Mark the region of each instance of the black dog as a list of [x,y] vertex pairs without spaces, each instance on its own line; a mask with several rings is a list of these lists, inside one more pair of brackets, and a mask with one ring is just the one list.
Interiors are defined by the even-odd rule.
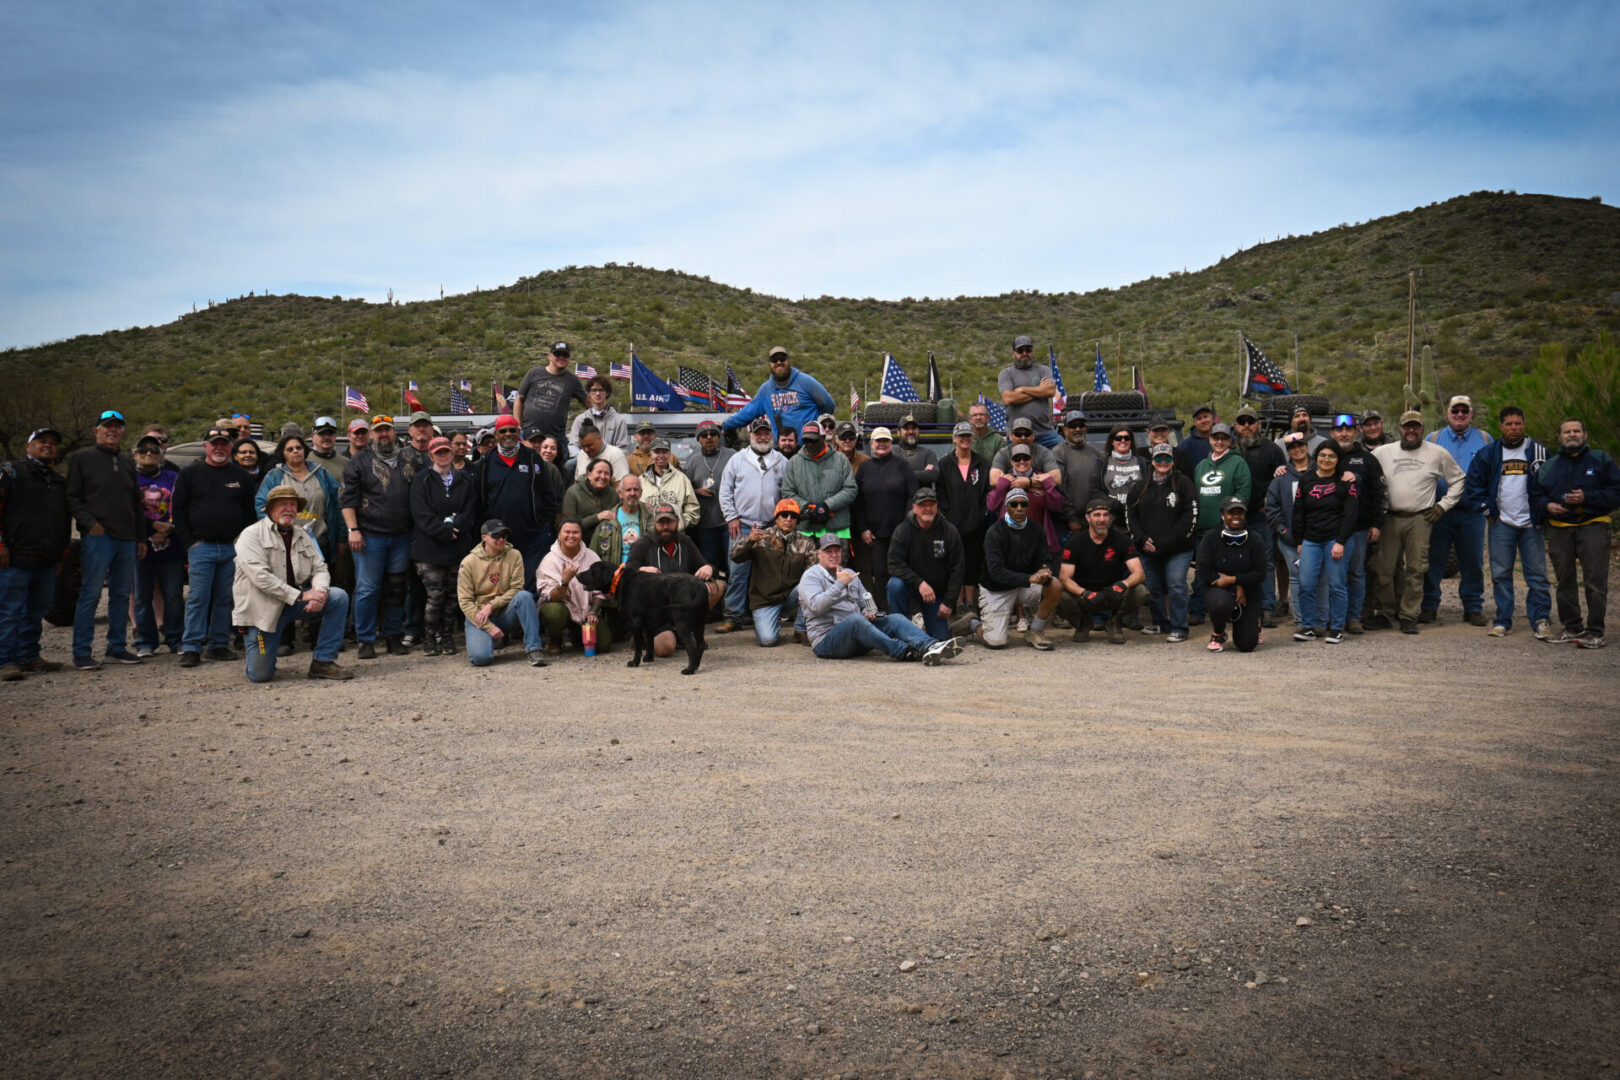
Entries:
[[663,629],[672,629],[690,661],[680,674],[695,674],[705,650],[704,627],[709,604],[708,588],[692,574],[676,572],[649,573],[614,567],[599,561],[579,573],[577,579],[587,589],[608,594],[626,618],[632,633],[633,655],[627,666],[639,667],[644,656],[647,663],[653,663],[653,638]]

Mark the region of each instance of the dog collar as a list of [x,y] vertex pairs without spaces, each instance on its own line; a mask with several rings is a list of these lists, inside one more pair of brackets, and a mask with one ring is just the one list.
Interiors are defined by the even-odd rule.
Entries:
[[622,563],[614,572],[608,592],[609,597],[614,596],[621,582],[622,577],[628,564]]

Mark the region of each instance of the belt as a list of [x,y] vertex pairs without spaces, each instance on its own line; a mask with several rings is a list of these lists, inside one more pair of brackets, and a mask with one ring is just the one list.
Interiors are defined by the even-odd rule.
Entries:
[[1418,516],[1426,512],[1426,510],[1414,510],[1410,511],[1396,510],[1391,509],[1386,512],[1390,516],[1398,516],[1402,517],[1409,516]]

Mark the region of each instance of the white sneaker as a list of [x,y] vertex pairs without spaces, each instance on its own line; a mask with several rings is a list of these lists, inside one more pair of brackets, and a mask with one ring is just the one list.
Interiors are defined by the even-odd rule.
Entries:
[[1535,623],[1533,629],[1533,637],[1538,640],[1547,641],[1551,636],[1551,626],[1549,620],[1542,620]]
[[1499,624],[1494,624],[1489,631],[1489,636],[1501,638],[1507,636],[1510,631],[1509,627]]
[[136,655],[142,659],[155,657],[155,649],[149,646],[141,646],[136,649]]
[[1025,616],[1021,616],[1016,623],[1016,630],[1021,633],[1028,631],[1029,627],[1029,619]]
[[962,652],[965,643],[962,637],[954,637],[947,640],[937,642],[927,648],[922,655],[922,663],[926,666],[935,666],[948,659],[954,658]]

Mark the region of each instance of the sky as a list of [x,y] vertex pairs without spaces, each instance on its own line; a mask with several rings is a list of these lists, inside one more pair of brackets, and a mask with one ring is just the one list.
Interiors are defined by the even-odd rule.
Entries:
[[254,291],[413,301],[495,286],[550,269],[615,262],[676,269],[791,299],[827,295],[891,299],[1105,288],[1206,265],[1258,242],[1394,213],[1481,189],[1620,198],[1620,3],[1302,3],[839,3],[798,5],[256,0],[0,0],[0,348],[167,322],[207,302]]

